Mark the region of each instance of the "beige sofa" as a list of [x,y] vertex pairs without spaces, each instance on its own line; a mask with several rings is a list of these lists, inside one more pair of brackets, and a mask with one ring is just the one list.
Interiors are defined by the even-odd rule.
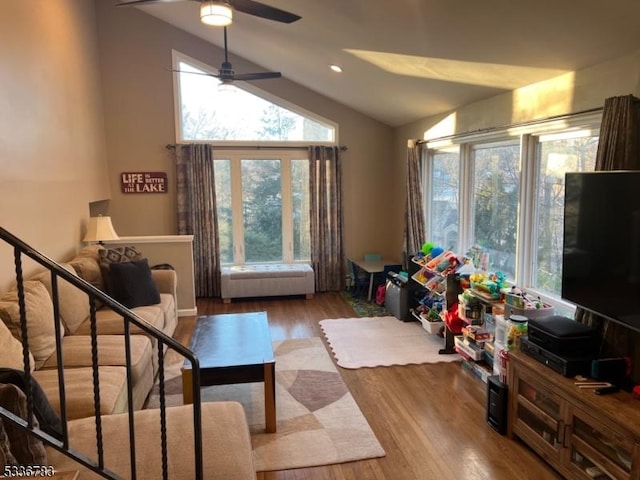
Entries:
[[[29,359],[33,378],[38,382],[54,410],[60,413],[54,316],[54,310],[59,312],[67,412],[67,425],[71,448],[96,459],[96,445],[91,338],[90,304],[88,295],[57,275],[58,303],[54,301],[51,274],[47,271],[28,278],[23,284],[29,341]],[[105,467],[125,478],[130,477],[128,401],[123,317],[103,306],[95,312],[98,352],[101,424],[104,439]],[[248,427],[242,406],[235,402],[211,402],[202,405],[203,457],[204,479],[256,479]],[[157,343],[138,329],[132,327],[130,337],[133,389],[133,400],[138,478],[161,478],[161,463],[159,409],[140,410],[153,386],[158,369]],[[193,432],[193,407],[187,406],[167,408],[167,430],[169,461],[169,479],[194,479]],[[159,295],[158,303],[130,308],[141,318],[170,337],[177,326],[176,275],[173,270],[151,270],[151,277]],[[20,341],[20,317],[17,293],[14,289],[0,298],[0,367],[23,370],[23,351]],[[101,268],[100,246],[85,247],[76,257],[61,265],[70,273],[78,276],[100,289],[104,289],[106,279]],[[53,448],[46,447],[47,462],[58,470],[80,470],[79,479],[100,478]]]
[[[89,296],[60,277],[58,281],[60,330],[62,334],[62,346],[68,419],[94,416],[92,371],[91,366],[90,307]],[[55,326],[51,320],[55,314],[50,273],[45,271],[24,281],[25,300],[27,312],[30,353],[33,359],[33,376],[43,389],[54,409],[60,412],[55,335]],[[125,361],[124,323],[122,317],[104,306],[96,311],[99,374],[101,394],[101,414],[126,413],[128,403]],[[176,290],[177,280],[175,272],[170,270],[151,270],[151,276],[161,298],[158,304],[131,308],[137,315],[169,336],[173,335],[177,322]],[[133,386],[133,406],[136,410],[142,407],[153,385],[157,371],[157,345],[134,326],[131,338],[131,351]],[[90,246],[82,250],[78,256],[61,265],[71,273],[79,276],[100,289],[105,289],[97,246]],[[16,292],[14,289],[0,298],[0,317],[13,336],[20,339],[20,318]],[[4,360],[2,365],[22,369],[22,358],[20,354],[11,366],[11,360]]]

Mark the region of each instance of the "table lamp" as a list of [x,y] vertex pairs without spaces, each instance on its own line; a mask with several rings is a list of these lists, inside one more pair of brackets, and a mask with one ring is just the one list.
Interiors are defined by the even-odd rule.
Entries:
[[120,238],[115,231],[112,224],[110,216],[100,216],[94,217],[90,217],[87,228],[87,232],[83,240],[85,242],[96,242],[101,245],[103,245],[103,241],[108,240],[116,240]]

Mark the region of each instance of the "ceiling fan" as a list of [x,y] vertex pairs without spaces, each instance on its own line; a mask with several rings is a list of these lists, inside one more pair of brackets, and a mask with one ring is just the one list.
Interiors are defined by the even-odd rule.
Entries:
[[216,74],[212,73],[186,72],[177,71],[180,73],[195,73],[214,77],[219,79],[222,85],[231,85],[235,80],[244,81],[280,78],[282,76],[281,72],[262,72],[252,73],[236,74],[233,69],[232,65],[229,61],[228,57],[227,36],[227,27],[223,27],[224,33],[224,60],[221,65]]
[[300,19],[301,17],[290,12],[266,5],[260,2],[253,0],[224,0],[220,1],[204,0],[128,0],[120,2],[117,6],[134,6],[157,3],[174,3],[184,1],[194,1],[200,3],[200,13],[201,21],[210,25],[223,26],[231,24],[232,20],[232,10],[266,19],[283,23],[292,23]]

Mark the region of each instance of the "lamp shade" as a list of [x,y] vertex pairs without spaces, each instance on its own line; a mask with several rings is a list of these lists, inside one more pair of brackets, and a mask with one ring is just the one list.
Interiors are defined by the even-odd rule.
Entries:
[[232,24],[232,9],[225,1],[202,1],[200,8],[200,18],[203,23],[214,26],[226,26]]
[[83,240],[85,242],[101,242],[107,240],[115,240],[119,238],[113,227],[110,216],[100,216],[96,217],[90,217],[87,228],[87,232]]

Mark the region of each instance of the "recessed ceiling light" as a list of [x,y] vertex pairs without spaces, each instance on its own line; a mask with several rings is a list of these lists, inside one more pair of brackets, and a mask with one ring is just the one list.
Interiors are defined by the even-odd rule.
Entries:
[[330,64],[330,69],[335,72],[339,72],[338,73],[342,72],[342,68],[340,66],[333,64],[331,66]]

